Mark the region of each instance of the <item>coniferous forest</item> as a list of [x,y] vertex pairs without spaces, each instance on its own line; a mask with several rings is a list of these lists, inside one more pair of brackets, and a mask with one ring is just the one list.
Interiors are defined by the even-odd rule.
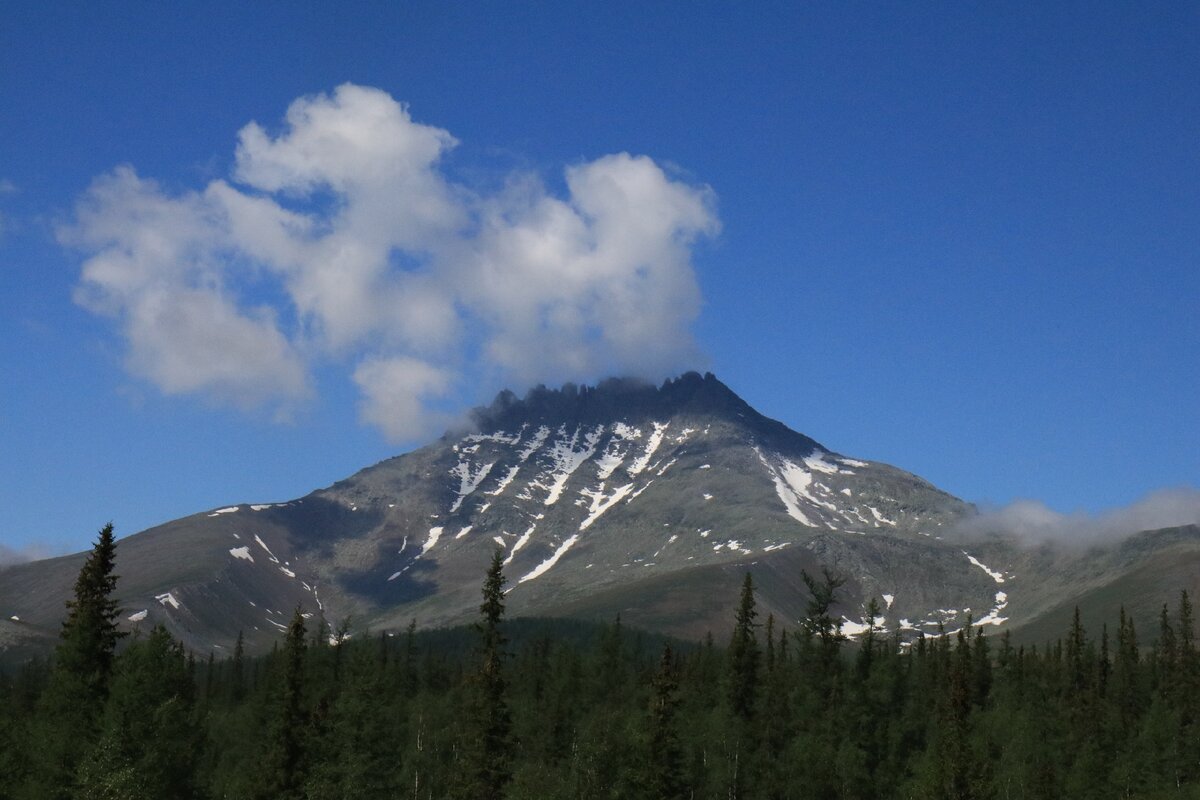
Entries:
[[758,618],[749,574],[728,630],[716,642],[679,643],[609,625],[547,620],[505,621],[502,566],[497,554],[484,578],[479,620],[473,629],[385,634],[337,630],[297,609],[285,638],[270,656],[223,659],[186,652],[162,627],[125,638],[119,630],[112,526],[104,528],[78,580],[54,657],[0,676],[0,800],[235,798],[278,800],[368,798],[1200,798],[1200,673],[1188,596],[1163,612],[1141,646],[1134,621],[1123,616],[1101,631],[1084,631],[1077,612],[1057,642],[1022,648],[973,628],[905,644],[876,630],[848,642],[831,615],[840,580],[834,575],[804,576],[812,597],[806,618],[795,630]]

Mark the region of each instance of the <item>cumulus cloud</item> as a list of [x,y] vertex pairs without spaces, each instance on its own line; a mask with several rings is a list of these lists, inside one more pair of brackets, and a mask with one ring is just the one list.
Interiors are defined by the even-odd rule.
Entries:
[[959,532],[964,535],[1000,534],[1013,536],[1030,544],[1054,543],[1084,546],[1110,543],[1141,531],[1168,528],[1200,523],[1200,490],[1185,487],[1156,491],[1129,506],[1094,515],[1080,513],[1064,514],[1054,511],[1038,501],[1022,500],[996,509],[986,510],[959,526]]
[[451,180],[442,162],[458,142],[448,131],[413,121],[408,109],[381,90],[347,84],[326,95],[299,98],[288,108],[282,130],[275,133],[252,121],[238,133],[233,174],[191,191],[171,193],[126,165],[96,179],[60,238],[86,256],[75,298],[83,307],[114,320],[126,343],[126,369],[169,394],[191,394],[247,408],[266,406],[287,409],[311,396],[315,365],[344,365],[362,394],[361,417],[395,440],[411,440],[445,421],[446,399],[471,376],[509,385],[592,380],[617,373],[657,379],[700,360],[690,330],[702,304],[691,258],[696,241],[719,230],[712,191],[674,178],[648,157],[614,154],[565,169],[566,196],[554,196],[535,175],[513,174],[500,192],[487,193]]
[[275,400],[296,401],[308,393],[308,378],[301,357],[277,326],[274,309],[265,305],[239,304],[228,282],[237,263],[231,258],[234,243],[221,209],[213,205],[205,194],[192,193],[168,198],[154,182],[140,179],[131,168],[123,167],[96,180],[78,207],[76,225],[62,232],[61,239],[94,254],[85,261],[75,299],[88,310],[117,320],[127,344],[126,367],[132,374],[151,382],[168,395],[201,392],[211,398],[248,408]]
[[696,236],[714,233],[717,225],[710,193],[672,180],[649,158],[619,154],[567,169],[568,200],[546,196],[539,186],[523,186],[488,204],[462,296],[493,331],[486,344],[489,359],[526,383],[544,372],[575,378],[631,371],[643,376],[660,376],[697,357],[688,328],[700,310],[700,295],[691,263],[691,248]]
[[376,426],[390,438],[399,441],[409,439],[448,421],[447,416],[431,407],[431,402],[446,395],[452,386],[453,376],[449,371],[411,357],[398,356],[387,358],[372,358],[364,361],[354,371],[353,378],[362,393],[361,412],[363,419]]

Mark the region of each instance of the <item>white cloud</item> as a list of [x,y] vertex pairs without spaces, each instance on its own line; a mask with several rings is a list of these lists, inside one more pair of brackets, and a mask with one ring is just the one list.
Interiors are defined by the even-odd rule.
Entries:
[[299,355],[276,325],[274,311],[266,306],[239,308],[225,287],[231,266],[228,255],[232,245],[220,210],[204,195],[192,193],[175,198],[167,197],[154,182],[140,179],[130,167],[122,167],[96,181],[78,207],[76,225],[62,232],[63,241],[95,254],[85,261],[75,300],[93,312],[117,319],[127,342],[126,369],[151,382],[167,394],[201,393],[215,400],[248,408],[274,402],[282,408],[303,398],[309,391],[306,369]]
[[167,393],[190,393],[245,407],[296,404],[309,394],[314,363],[345,364],[363,393],[362,416],[396,440],[420,436],[443,417],[433,411],[469,373],[521,388],[529,383],[592,380],[616,373],[661,378],[700,361],[690,330],[702,302],[691,260],[695,240],[719,230],[711,190],[671,178],[649,158],[614,154],[566,169],[567,197],[554,197],[534,175],[512,175],[505,190],[490,196],[449,180],[441,160],[458,143],[447,131],[414,122],[406,108],[382,91],[347,84],[328,94],[297,99],[288,109],[283,129],[274,134],[253,122],[239,132],[234,175],[197,190],[170,194],[125,166],[95,180],[61,239],[86,253],[76,299],[88,309],[116,320],[128,347],[127,369]]
[[363,419],[379,428],[392,441],[404,441],[420,435],[437,425],[449,421],[448,416],[429,408],[430,401],[446,396],[453,383],[453,375],[445,370],[411,357],[400,356],[389,358],[372,358],[364,361],[354,370],[353,379],[362,392],[361,411]]
[[0,543],[0,568],[50,557],[51,551],[45,546],[34,543],[15,550]]
[[1039,501],[1021,500],[997,509],[987,510],[961,525],[961,532],[970,535],[997,533],[1011,535],[1027,543],[1038,544],[1049,542],[1085,546],[1112,542],[1138,532],[1200,523],[1200,490],[1184,487],[1156,491],[1129,506],[1094,515],[1080,513],[1064,514],[1054,511]]
[[125,317],[125,333],[130,345],[129,371],[152,382],[169,395],[204,391],[244,407],[256,407],[276,397],[299,399],[307,393],[306,369],[276,326],[271,309],[259,308],[250,315],[241,312],[216,291],[189,289],[166,289],[143,292]]
[[570,197],[565,201],[548,196],[537,186],[523,186],[488,204],[463,293],[471,308],[491,326],[486,346],[489,357],[506,372],[524,383],[549,377],[585,380],[620,372],[656,378],[697,362],[698,354],[688,328],[700,311],[700,294],[690,260],[691,246],[697,235],[715,233],[718,227],[711,192],[670,180],[651,159],[618,154],[566,170]]

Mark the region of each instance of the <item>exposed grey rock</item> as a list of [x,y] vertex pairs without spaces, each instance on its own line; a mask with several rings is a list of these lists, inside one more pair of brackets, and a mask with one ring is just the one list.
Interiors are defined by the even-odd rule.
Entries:
[[[504,549],[510,614],[610,618],[617,613],[633,624],[685,635],[726,634],[743,572],[754,572],[763,613],[774,612],[782,627],[795,627],[807,601],[800,573],[827,567],[847,579],[838,609],[851,633],[861,628],[866,601],[875,596],[885,610],[880,624],[909,637],[975,621],[999,627],[1053,612],[1065,602],[1087,569],[1100,570],[1088,587],[1116,578],[1158,552],[1151,546],[1088,558],[1027,551],[998,536],[965,542],[948,532],[974,508],[917,477],[888,465],[848,458],[756,412],[713,376],[690,373],[659,387],[618,379],[594,387],[537,388],[521,399],[506,391],[474,415],[475,428],[373,466],[331,486],[286,504],[232,506],[186,517],[119,541],[117,567],[125,625],[146,628],[161,622],[195,651],[229,653],[240,629],[251,648],[264,649],[279,637],[296,605],[335,624],[349,616],[356,631],[461,623],[477,614],[480,582],[493,549]],[[23,652],[52,641],[83,554],[10,567],[0,574],[0,618],[20,617],[0,639],[0,647]],[[1171,545],[1196,548],[1197,531],[1171,538]]]

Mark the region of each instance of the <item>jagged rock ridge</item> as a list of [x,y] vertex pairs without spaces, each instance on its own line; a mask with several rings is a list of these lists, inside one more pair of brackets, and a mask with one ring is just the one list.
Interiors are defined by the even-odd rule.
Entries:
[[[915,476],[885,464],[847,457],[756,412],[714,376],[690,373],[659,386],[617,379],[592,387],[537,388],[521,399],[506,391],[474,415],[476,427],[376,465],[298,500],[280,504],[241,504],[192,515],[120,541],[117,559],[127,626],[164,623],[195,650],[223,652],[243,630],[253,646],[267,647],[282,631],[294,606],[336,621],[350,616],[356,629],[399,629],[415,618],[422,625],[454,624],[474,617],[483,568],[496,548],[503,550],[510,613],[609,618],[618,612],[631,623],[684,635],[724,631],[743,572],[754,572],[763,609],[791,627],[803,613],[806,596],[799,573],[828,567],[847,579],[838,611],[850,633],[864,629],[864,605],[874,596],[885,610],[875,623],[908,636],[973,622],[998,626],[1033,617],[1060,602],[1075,568],[1060,559],[1037,559],[997,536],[967,545],[946,532],[973,508]],[[81,555],[19,566],[0,574],[0,614],[42,637],[56,628]]]

